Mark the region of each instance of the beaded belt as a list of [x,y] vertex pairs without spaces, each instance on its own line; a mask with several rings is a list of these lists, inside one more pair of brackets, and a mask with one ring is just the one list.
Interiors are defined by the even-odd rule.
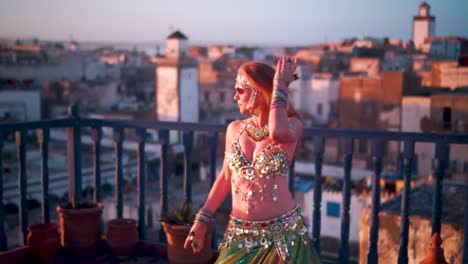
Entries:
[[245,246],[248,252],[253,247],[261,246],[265,248],[268,248],[274,244],[279,255],[285,260],[289,257],[288,244],[294,247],[298,237],[306,245],[308,241],[307,234],[307,229],[298,205],[294,209],[278,217],[266,220],[256,221],[237,219],[231,215],[225,234],[224,241],[219,245],[229,248],[234,245],[241,249]]

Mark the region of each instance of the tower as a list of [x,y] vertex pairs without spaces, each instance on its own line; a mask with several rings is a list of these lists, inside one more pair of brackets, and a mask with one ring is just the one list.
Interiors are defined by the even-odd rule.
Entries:
[[155,89],[156,99],[156,112],[159,121],[188,122],[199,122],[199,114],[198,95],[199,91],[198,82],[198,66],[197,62],[187,56],[188,48],[188,40],[186,36],[179,31],[175,31],[166,38],[166,54],[164,58],[155,58],[156,68],[155,72],[156,76],[156,85]]
[[416,49],[422,49],[425,39],[435,35],[435,16],[430,15],[430,5],[424,2],[419,5],[419,11],[418,15],[414,16],[413,21],[413,42]]
[[177,30],[168,36],[166,40],[166,57],[175,59],[182,58],[186,57],[188,53],[188,40],[186,36],[181,32]]

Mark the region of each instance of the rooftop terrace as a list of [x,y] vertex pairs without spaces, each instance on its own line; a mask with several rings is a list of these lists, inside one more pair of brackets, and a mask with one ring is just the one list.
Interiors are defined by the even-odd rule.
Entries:
[[[124,185],[123,146],[126,134],[131,131],[135,136],[132,141],[136,146],[137,168],[136,186],[139,249],[134,258],[128,259],[127,263],[137,262],[143,260],[154,263],[164,263],[166,239],[164,232],[158,234],[159,241],[148,241],[148,228],[145,217],[147,202],[147,173],[144,167],[146,161],[145,148],[148,130],[154,130],[158,132],[159,156],[159,210],[163,213],[169,211],[169,170],[169,146],[176,140],[183,144],[183,179],[181,200],[189,203],[193,201],[192,168],[193,160],[199,154],[194,152],[194,133],[207,134],[208,142],[209,183],[213,185],[216,175],[216,164],[220,163],[217,153],[220,138],[226,126],[199,124],[95,119],[80,117],[76,107],[72,107],[68,118],[44,121],[0,124],[0,153],[9,136],[14,135],[16,140],[18,167],[19,221],[19,244],[26,245],[29,222],[27,178],[27,134],[32,131],[37,131],[41,154],[41,221],[47,223],[51,221],[49,198],[50,194],[48,158],[51,129],[66,129],[66,151],[68,175],[68,195],[80,201],[83,195],[82,155],[81,151],[83,136],[90,136],[92,143],[94,175],[93,180],[93,201],[98,202],[103,201],[101,165],[101,145],[103,138],[103,129],[111,129],[113,133],[115,156],[114,194],[115,218],[122,218],[124,214]],[[333,262],[349,263],[349,247],[351,176],[354,147],[354,140],[364,138],[372,141],[373,172],[372,183],[380,182],[386,141],[400,141],[403,150],[404,186],[400,200],[392,207],[398,212],[398,202],[401,207],[399,252],[398,263],[408,263],[408,227],[411,208],[420,208],[409,196],[418,193],[410,190],[411,170],[415,153],[414,146],[416,142],[427,142],[434,145],[436,165],[433,187],[433,194],[428,196],[426,200],[431,203],[432,232],[426,236],[441,232],[441,223],[444,219],[442,207],[448,206],[443,198],[443,182],[449,159],[448,155],[451,144],[468,144],[468,136],[463,134],[404,133],[398,132],[306,128],[303,134],[304,139],[314,143],[314,194],[313,223],[311,227],[312,245],[325,261],[330,258],[321,251],[324,242],[321,237],[322,191],[322,172],[325,147],[327,140],[339,138],[342,144],[343,154],[343,180],[341,220],[341,238],[338,251],[334,253]],[[371,222],[368,249],[365,255],[368,263],[378,263],[379,219],[381,190],[379,184],[372,184]],[[6,252],[0,255],[10,261],[9,256],[22,257],[24,261],[28,255],[28,246],[15,249],[9,248],[4,224],[0,224],[0,250]],[[99,263],[114,263],[115,261],[103,242],[100,253],[90,259],[72,259],[78,263],[92,262]],[[3,183],[4,183],[3,170],[0,170],[0,223],[5,223]],[[468,232],[465,228],[464,239],[464,263],[468,263]],[[60,253],[57,258],[58,263],[69,263],[70,255]],[[289,177],[290,189],[292,189],[295,177],[293,163]],[[463,225],[468,226],[468,210],[464,210]],[[0,158],[0,168],[4,159],[3,154]]]

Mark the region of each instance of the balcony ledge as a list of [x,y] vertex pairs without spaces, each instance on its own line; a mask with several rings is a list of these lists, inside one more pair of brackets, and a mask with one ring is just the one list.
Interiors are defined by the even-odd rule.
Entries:
[[[78,256],[69,254],[61,247],[53,262],[54,264],[91,263],[101,264],[110,263],[156,263],[158,264],[169,263],[167,259],[167,245],[160,243],[151,243],[143,241],[139,241],[133,254],[128,258],[123,259],[114,257],[107,243],[105,235],[103,236],[101,245],[100,245],[96,254],[92,256]],[[0,252],[0,263],[17,263],[22,264],[31,263],[35,263],[33,258],[30,253],[30,246],[23,246],[4,252]],[[208,263],[214,263],[219,254],[214,250],[212,260]]]

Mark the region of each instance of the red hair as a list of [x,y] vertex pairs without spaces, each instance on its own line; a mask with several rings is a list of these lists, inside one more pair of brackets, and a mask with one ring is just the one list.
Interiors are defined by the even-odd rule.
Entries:
[[[273,80],[275,73],[275,69],[269,65],[264,63],[256,62],[247,62],[240,66],[239,70],[249,82],[253,88],[262,94],[266,98],[267,108],[270,105],[273,88]],[[296,117],[300,119],[300,115],[296,112],[288,101],[286,109],[289,117]]]

